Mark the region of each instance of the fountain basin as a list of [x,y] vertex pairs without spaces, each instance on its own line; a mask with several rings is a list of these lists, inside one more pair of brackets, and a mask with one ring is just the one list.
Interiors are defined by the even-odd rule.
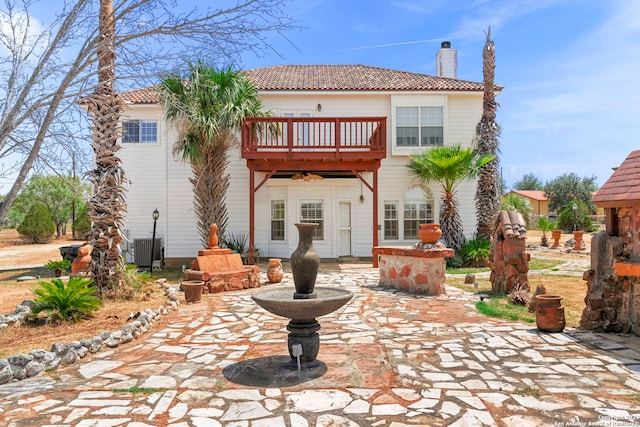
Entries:
[[353,296],[352,292],[344,289],[332,287],[320,287],[316,286],[314,291],[317,295],[317,298],[311,299],[294,299],[294,293],[292,287],[281,287],[259,291],[253,294],[252,298],[261,307],[270,312],[279,316],[291,319],[311,319],[331,313],[346,304]]

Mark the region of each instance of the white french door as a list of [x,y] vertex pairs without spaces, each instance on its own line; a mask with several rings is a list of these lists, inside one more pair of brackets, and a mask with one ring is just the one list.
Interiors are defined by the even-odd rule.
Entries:
[[352,203],[349,201],[339,201],[338,206],[338,256],[350,256],[353,254],[352,249]]

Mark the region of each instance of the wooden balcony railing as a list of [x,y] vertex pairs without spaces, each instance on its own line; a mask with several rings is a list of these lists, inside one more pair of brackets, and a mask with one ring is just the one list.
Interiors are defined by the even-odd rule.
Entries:
[[247,159],[328,160],[373,160],[386,158],[386,117],[336,117],[332,118],[276,117],[246,117],[242,127],[242,157]]

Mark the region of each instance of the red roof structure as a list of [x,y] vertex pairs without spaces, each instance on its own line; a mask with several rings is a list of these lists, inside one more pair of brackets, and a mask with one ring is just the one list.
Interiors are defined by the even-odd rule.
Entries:
[[548,200],[547,195],[546,197],[546,192],[542,190],[513,190],[510,192],[518,194],[531,199],[540,201],[544,201]]
[[616,168],[611,176],[592,198],[593,203],[598,206],[607,208],[626,207],[640,206],[640,149],[630,153],[620,166]]
[[[396,91],[450,91],[483,92],[483,83],[402,71],[362,65],[279,65],[244,71],[259,91]],[[131,104],[158,104],[157,86],[150,87],[123,92],[118,96],[124,101]],[[501,91],[503,86],[496,86],[496,91]]]

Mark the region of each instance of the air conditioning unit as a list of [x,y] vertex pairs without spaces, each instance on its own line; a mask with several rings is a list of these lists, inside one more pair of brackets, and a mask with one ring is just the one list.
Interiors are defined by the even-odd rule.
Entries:
[[[150,267],[151,260],[152,240],[151,238],[147,238],[143,239],[134,239],[134,263],[139,267]],[[161,260],[162,249],[161,240],[162,239],[156,238],[153,250],[154,254],[153,260]]]

